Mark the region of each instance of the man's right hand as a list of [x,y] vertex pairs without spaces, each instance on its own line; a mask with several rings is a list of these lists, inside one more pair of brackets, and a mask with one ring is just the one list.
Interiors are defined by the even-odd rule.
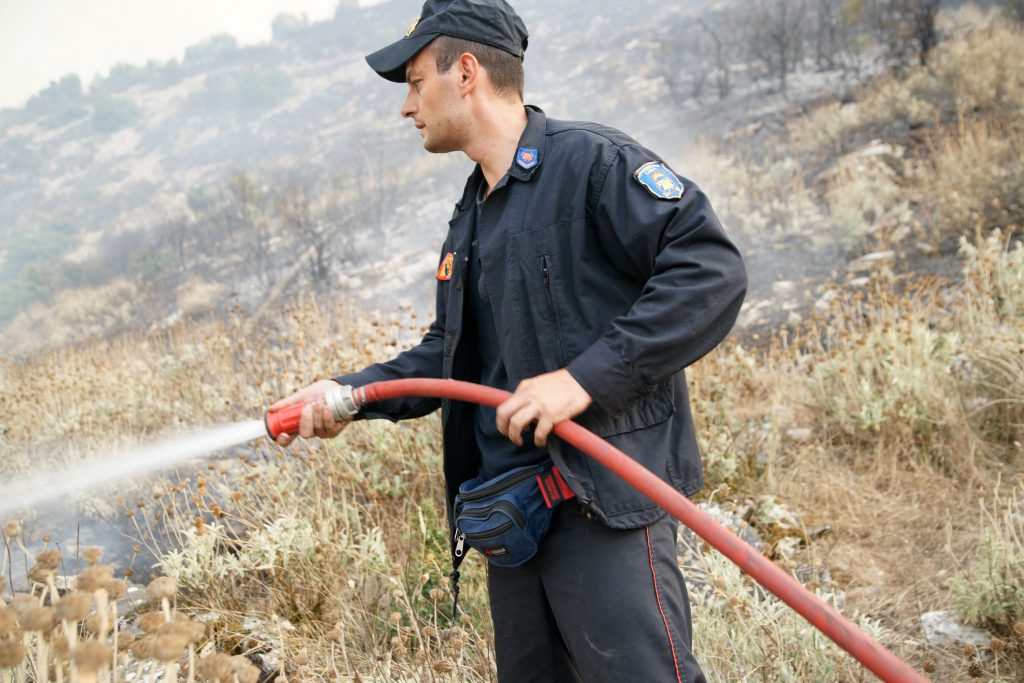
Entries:
[[[327,391],[339,385],[332,380],[319,380],[286,398],[280,400],[269,407],[268,412],[275,412],[295,404],[302,403],[307,404],[301,414],[298,435],[304,438],[332,438],[340,434],[350,422],[349,420],[339,422],[334,419],[333,411],[327,406],[324,396]],[[294,439],[296,435],[283,433],[278,435],[276,442],[282,446],[288,446]]]

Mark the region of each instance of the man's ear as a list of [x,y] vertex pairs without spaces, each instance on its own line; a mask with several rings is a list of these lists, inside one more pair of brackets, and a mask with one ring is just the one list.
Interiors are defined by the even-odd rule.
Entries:
[[476,88],[481,71],[479,63],[475,56],[468,52],[466,52],[460,55],[457,64],[459,71],[459,88],[465,93],[470,91]]

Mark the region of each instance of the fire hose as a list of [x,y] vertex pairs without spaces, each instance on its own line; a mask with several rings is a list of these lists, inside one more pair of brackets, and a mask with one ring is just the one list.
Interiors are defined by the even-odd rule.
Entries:
[[[886,649],[751,546],[715,520],[667,483],[626,454],[571,420],[555,425],[552,433],[607,467],[722,553],[764,587],[788,605],[886,683],[927,683],[927,679]],[[364,405],[380,401],[414,396],[458,400],[496,407],[510,396],[509,392],[462,381],[435,379],[401,379],[373,383],[356,388],[340,386],[327,392],[324,398],[338,420],[352,419]],[[298,404],[266,415],[267,431],[273,439],[280,433],[296,433],[304,404]]]

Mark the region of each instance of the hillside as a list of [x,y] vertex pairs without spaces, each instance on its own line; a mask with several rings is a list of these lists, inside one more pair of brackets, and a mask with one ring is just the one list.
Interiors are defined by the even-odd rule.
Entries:
[[[87,87],[71,74],[35,96],[22,110],[0,110],[0,323],[5,325],[0,347],[18,353],[138,325],[158,325],[238,304],[253,313],[304,291],[345,293],[382,306],[429,300],[429,289],[408,286],[431,272],[454,198],[469,167],[465,159],[425,155],[409,125],[397,116],[402,90],[373,76],[361,56],[400,33],[409,22],[407,3],[389,2],[362,9],[342,3],[333,20],[309,25],[296,18],[278,17],[271,44],[239,47],[230,36],[217,36],[189,48],[180,62],[121,65]],[[718,140],[752,122],[783,121],[787,110],[829,92],[847,92],[880,66],[878,49],[853,49],[812,30],[800,66],[790,66],[789,89],[781,93],[770,63],[733,45],[723,55],[730,75],[728,88],[709,84],[715,64],[708,30],[748,32],[742,1],[704,10],[697,3],[601,2],[580,13],[573,2],[518,3],[533,32],[527,63],[527,98],[554,117],[596,120],[623,128],[702,184],[714,186],[718,179],[706,171],[698,151],[702,140]],[[755,289],[763,292],[776,277],[753,260]],[[729,226],[742,245],[752,244],[742,220]],[[758,149],[759,140],[744,141],[743,149]],[[373,272],[389,272],[390,278],[364,277]],[[865,29],[849,29],[848,43]],[[801,263],[821,263],[810,255]]]
[[[695,500],[933,681],[1014,683],[1024,676],[1024,170],[1024,26],[1006,15],[968,7],[938,14],[936,40],[922,55],[856,16],[832,52],[807,33],[796,67],[780,72],[742,52],[718,78],[712,32],[746,17],[750,46],[771,17],[758,3],[729,3],[694,17],[643,2],[581,14],[574,3],[520,3],[534,32],[529,96],[554,115],[601,119],[636,133],[705,187],[754,275],[739,328],[728,342],[686,371],[708,484]],[[299,170],[305,157],[212,169],[204,183],[180,188],[168,173],[149,189],[184,203],[92,238],[104,264],[126,263],[85,284],[65,279],[45,298],[10,318],[4,343],[17,352],[0,359],[0,472],[7,476],[58,470],[60,464],[219,423],[254,419],[273,400],[317,378],[381,359],[414,342],[431,313],[426,302],[453,190],[467,169],[463,160],[428,157],[393,110],[401,91],[356,73],[364,118],[355,132],[331,109],[331,135],[288,138],[309,157],[310,176]],[[493,670],[483,560],[473,554],[464,567],[461,620],[451,620],[437,420],[353,425],[337,440],[281,449],[263,442],[150,482],[125,482],[74,498],[60,515],[24,515],[28,550],[90,543],[101,528],[132,539],[110,553],[118,574],[144,580],[151,571],[177,578],[181,613],[211,616],[204,637],[218,651],[244,654],[296,680],[489,681]],[[868,681],[865,670],[684,530],[679,554],[692,590],[696,654],[713,681]],[[291,23],[265,51],[293,50],[295,64],[341,63],[304,53],[334,40],[339,20],[312,26]],[[81,259],[46,257],[68,279],[69,262],[99,268],[73,221],[38,232]],[[342,15],[403,24],[391,3]],[[142,140],[142,119],[117,133],[84,135],[98,144],[121,135]],[[182,174],[204,145],[180,136]],[[936,620],[969,628],[967,636],[944,637],[929,625]],[[120,92],[140,101],[164,88],[138,83]],[[194,85],[219,69],[238,75],[247,67],[222,64],[193,73]],[[689,54],[693,70],[665,70]],[[353,158],[381,173],[353,173]],[[16,126],[39,126],[27,108]],[[246,122],[255,131],[274,117]]]

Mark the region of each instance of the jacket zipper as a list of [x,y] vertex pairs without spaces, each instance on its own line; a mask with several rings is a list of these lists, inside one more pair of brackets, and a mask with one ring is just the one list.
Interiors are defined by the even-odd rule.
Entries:
[[499,501],[485,508],[474,510],[464,511],[460,513],[459,517],[480,518],[486,518],[496,510],[503,510],[516,521],[517,525],[521,528],[525,527],[526,523],[522,513],[511,503],[507,501]]
[[497,492],[503,491],[516,485],[528,479],[533,478],[539,474],[540,469],[521,473],[515,477],[491,486],[486,486],[472,492],[464,494],[458,494],[462,501],[472,501],[487,497]]
[[550,263],[550,257],[546,254],[541,256],[542,274],[543,283],[547,302],[555,327],[555,333],[558,343],[559,357],[558,359],[561,366],[565,366],[565,352],[563,345],[561,326],[551,287],[551,281],[549,265]]

